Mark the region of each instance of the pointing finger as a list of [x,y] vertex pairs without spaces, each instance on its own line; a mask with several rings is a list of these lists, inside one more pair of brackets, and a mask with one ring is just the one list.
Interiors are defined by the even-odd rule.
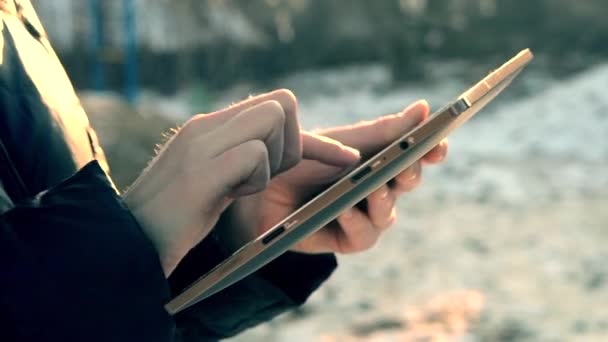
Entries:
[[249,195],[260,191],[264,189],[270,178],[270,170],[266,146],[261,140],[251,140],[227,150],[216,157],[212,160],[213,164],[210,167],[218,169],[214,173],[218,182],[214,185],[220,187],[220,193],[234,197]]
[[219,128],[208,134],[200,138],[203,141],[199,144],[205,148],[207,153],[212,157],[216,156],[231,148],[251,140],[259,140],[264,142],[268,151],[271,172],[275,173],[280,168],[283,157],[285,153],[283,143],[285,117],[282,106],[276,101],[267,101],[246,110],[238,114]]
[[285,117],[285,124],[283,141],[284,149],[284,156],[279,171],[283,171],[295,165],[301,160],[302,146],[297,109],[297,98],[289,89],[279,89],[266,94],[259,95],[240,102],[222,110],[207,115],[203,115],[206,119],[205,125],[211,125],[217,128],[241,112],[249,109],[269,101],[275,101],[279,103],[283,109]]

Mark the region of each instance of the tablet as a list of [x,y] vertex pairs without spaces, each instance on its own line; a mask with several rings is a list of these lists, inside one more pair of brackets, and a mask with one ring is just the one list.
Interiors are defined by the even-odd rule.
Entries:
[[503,91],[519,73],[533,58],[532,52],[526,49],[478,82],[454,100],[430,116],[423,122],[353,170],[256,239],[246,244],[170,301],[166,306],[168,313],[174,314],[210,296],[254,272],[286,251],[291,247],[327,224],[338,216],[345,210],[357,204],[382,185],[388,182],[426,154],[451,132],[477,113]]

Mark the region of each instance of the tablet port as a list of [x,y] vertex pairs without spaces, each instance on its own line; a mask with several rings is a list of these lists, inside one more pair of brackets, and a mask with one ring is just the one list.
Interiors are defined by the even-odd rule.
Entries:
[[286,229],[282,226],[278,228],[267,234],[262,240],[263,244],[267,244],[274,240],[277,237],[282,234],[285,230]]
[[405,150],[409,148],[409,143],[407,141],[404,141],[400,142],[400,145],[401,149]]
[[352,177],[351,180],[354,183],[358,182],[360,180],[370,173],[372,170],[373,169],[369,166],[367,166],[361,171]]

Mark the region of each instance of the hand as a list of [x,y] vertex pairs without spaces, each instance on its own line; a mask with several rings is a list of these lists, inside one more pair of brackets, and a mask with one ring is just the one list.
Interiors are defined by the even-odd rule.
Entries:
[[236,198],[258,192],[264,189],[271,177],[290,168],[299,163],[303,155],[307,157],[311,151],[302,151],[302,144],[314,147],[313,158],[328,164],[341,167],[355,163],[359,156],[355,151],[327,138],[322,139],[311,135],[302,137],[296,113],[296,99],[289,91],[282,90],[248,100],[221,111],[206,115],[198,115],[189,120],[170,140],[124,195],[124,201],[157,248],[165,274],[169,275],[186,253],[207,235],[223,211]]
[[[295,246],[294,251],[313,253],[334,252],[351,253],[365,250],[373,246],[381,234],[396,221],[395,201],[401,195],[412,190],[421,183],[422,164],[442,162],[447,152],[447,140],[444,140],[420,160],[404,171],[388,184],[381,187],[367,197],[367,211],[355,207],[348,210],[331,223]],[[221,228],[234,230],[223,235],[233,237],[228,241],[234,249],[267,230],[294,211],[313,195],[319,192],[337,179],[343,168],[328,165],[327,161],[312,158],[302,161],[295,167],[273,179],[263,192],[239,199],[229,210],[231,225]],[[363,156],[370,156],[376,153],[400,136],[413,128],[427,117],[429,113],[428,103],[421,101],[412,105],[399,114],[386,116],[373,121],[319,131],[317,133],[359,150]],[[318,154],[318,145],[309,144],[305,142],[303,147],[306,154],[313,156]],[[302,132],[304,136],[315,134]]]

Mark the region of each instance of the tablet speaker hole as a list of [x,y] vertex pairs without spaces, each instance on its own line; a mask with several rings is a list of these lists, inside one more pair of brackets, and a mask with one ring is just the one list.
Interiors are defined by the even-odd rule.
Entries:
[[367,166],[361,171],[352,177],[351,181],[354,183],[358,182],[360,180],[370,173],[371,173],[372,169],[370,166]]

